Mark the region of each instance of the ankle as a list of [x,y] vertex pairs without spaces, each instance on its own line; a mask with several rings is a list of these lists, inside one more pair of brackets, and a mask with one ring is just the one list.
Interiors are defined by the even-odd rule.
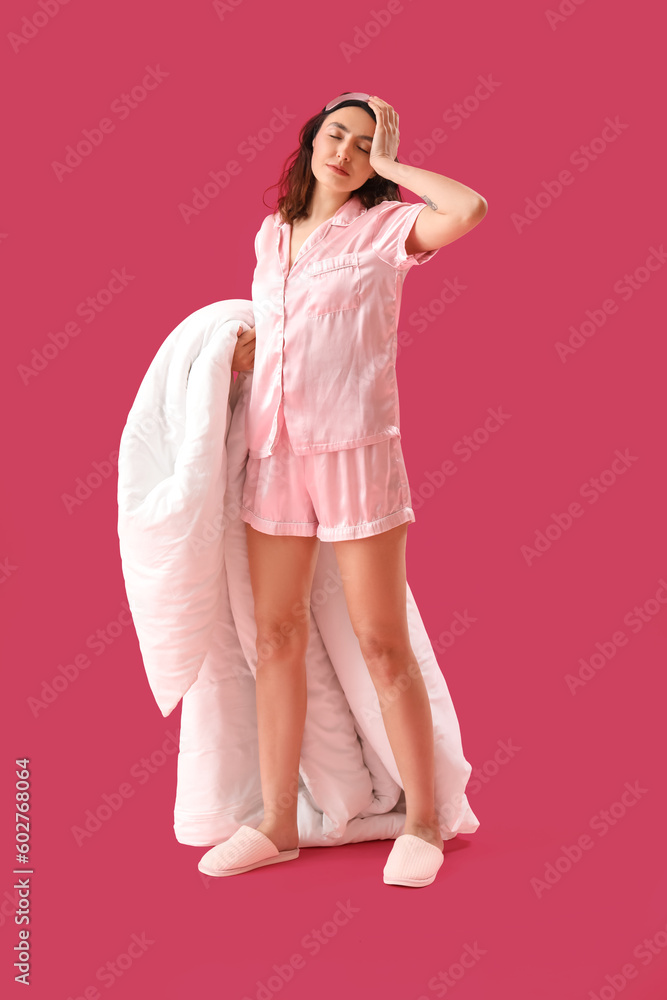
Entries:
[[405,824],[406,826],[428,830],[439,830],[439,822],[437,817],[426,818],[418,816],[414,817],[407,814]]
[[296,816],[292,817],[281,814],[276,814],[269,812],[265,812],[261,821],[263,825],[269,826],[273,829],[280,830],[297,830],[297,820]]

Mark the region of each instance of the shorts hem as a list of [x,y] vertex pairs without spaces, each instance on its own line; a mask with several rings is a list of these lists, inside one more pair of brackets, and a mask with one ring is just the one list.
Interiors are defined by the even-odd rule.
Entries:
[[240,516],[242,520],[261,532],[274,535],[290,535],[306,537],[311,537],[317,535],[317,522],[278,522],[263,518],[242,504]]
[[317,536],[323,541],[337,541],[367,537],[383,532],[404,523],[413,523],[416,519],[412,507],[405,507],[376,520],[369,522],[363,522],[356,525],[328,527],[319,525],[317,529]]

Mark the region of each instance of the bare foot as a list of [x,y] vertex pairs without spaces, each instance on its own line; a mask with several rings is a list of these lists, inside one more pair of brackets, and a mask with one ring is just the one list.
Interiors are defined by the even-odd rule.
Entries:
[[406,821],[405,827],[403,831],[404,834],[410,834],[418,837],[432,844],[442,850],[444,846],[444,842],[439,829],[438,825],[428,825]]
[[296,825],[292,826],[280,826],[269,819],[264,819],[256,829],[270,839],[271,841],[279,851],[295,850],[298,845],[298,830]]

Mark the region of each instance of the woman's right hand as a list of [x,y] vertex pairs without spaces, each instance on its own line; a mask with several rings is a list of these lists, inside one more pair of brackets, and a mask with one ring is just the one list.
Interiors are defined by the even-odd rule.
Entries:
[[237,372],[252,371],[254,366],[255,342],[255,327],[250,328],[246,331],[242,331],[242,326],[238,326],[237,341],[234,352],[232,362],[232,370]]

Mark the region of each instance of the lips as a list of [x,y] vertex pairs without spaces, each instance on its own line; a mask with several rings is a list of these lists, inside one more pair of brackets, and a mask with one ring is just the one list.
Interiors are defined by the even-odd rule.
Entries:
[[327,164],[333,171],[341,176],[348,176],[348,173],[335,165],[331,164]]

